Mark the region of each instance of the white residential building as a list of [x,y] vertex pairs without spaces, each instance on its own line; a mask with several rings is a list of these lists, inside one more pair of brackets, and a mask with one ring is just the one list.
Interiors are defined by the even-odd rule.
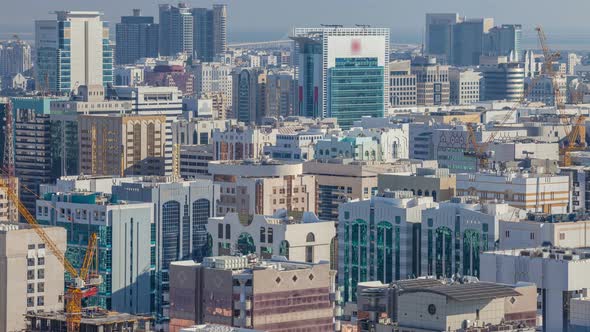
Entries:
[[193,72],[195,76],[195,90],[197,97],[202,97],[206,95],[211,95],[217,93],[222,93],[223,97],[223,103],[226,107],[231,108],[232,102],[232,77],[231,73],[234,67],[226,64],[215,62],[198,62],[193,68]]
[[538,307],[542,317],[543,331],[568,331],[568,318],[571,312],[570,303],[571,299],[576,298],[581,294],[585,294],[590,286],[590,282],[587,277],[590,273],[590,254],[587,250],[549,249],[528,248],[519,250],[492,251],[481,254],[481,280],[499,283],[512,284],[519,282],[531,282],[536,284],[538,295]]
[[287,260],[312,263],[331,260],[331,247],[336,234],[334,221],[320,221],[313,212],[305,212],[298,218],[290,217],[285,210],[281,210],[271,216],[261,215],[255,215],[244,218],[235,213],[228,214],[224,217],[209,218],[207,229],[212,241],[212,256],[231,255],[238,253],[245,255],[253,253],[258,255],[263,259],[270,259],[274,255],[286,256]]

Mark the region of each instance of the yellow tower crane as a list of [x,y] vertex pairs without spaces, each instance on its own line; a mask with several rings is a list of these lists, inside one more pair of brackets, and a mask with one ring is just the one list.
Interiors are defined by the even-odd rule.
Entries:
[[67,332],[78,332],[80,329],[80,325],[82,317],[82,299],[98,294],[98,287],[102,282],[101,276],[96,273],[89,273],[93,260],[97,262],[96,256],[97,250],[96,250],[98,238],[96,234],[92,233],[89,239],[88,245],[82,266],[78,272],[56,244],[45,232],[19,199],[15,192],[11,189],[5,179],[0,177],[0,187],[5,187],[7,193],[8,199],[16,205],[19,212],[37,234],[49,248],[52,253],[64,267],[65,271],[69,273],[73,281],[67,286],[66,297],[66,307],[65,305]]

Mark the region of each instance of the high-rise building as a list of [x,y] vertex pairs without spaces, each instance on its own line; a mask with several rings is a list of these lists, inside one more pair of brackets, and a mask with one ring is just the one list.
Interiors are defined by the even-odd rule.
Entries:
[[457,13],[447,14],[426,14],[425,45],[425,53],[435,57],[442,63],[449,63],[451,60],[451,49],[452,27],[454,24],[458,23],[462,20]]
[[[24,315],[30,312],[44,311],[46,312],[63,310],[65,301],[64,294],[64,267],[52,251],[46,248],[46,244],[28,224],[5,224],[1,223],[0,228],[0,331],[5,332],[26,330]],[[43,227],[43,231],[52,239],[62,253],[66,250],[66,230],[60,227]]]
[[88,11],[58,11],[56,20],[46,20],[36,21],[35,28],[35,43],[36,53],[35,74],[37,85],[37,90],[48,91],[60,94],[65,94],[77,89],[81,85],[90,85],[97,84],[106,85],[113,82],[113,54],[109,37],[108,23],[102,21],[100,12]]
[[166,118],[162,115],[157,116],[139,115],[81,115],[78,123],[80,148],[79,153],[80,173],[94,176],[98,175],[165,175],[165,146]]
[[0,42],[0,76],[7,76],[26,72],[32,68],[32,57],[31,46],[27,43],[20,40],[13,40],[9,41]]
[[495,56],[510,56],[517,61],[523,58],[524,55],[521,48],[522,32],[522,25],[518,24],[504,24],[502,25],[491,28],[486,35],[486,39],[484,45],[484,54]]
[[197,97],[202,98],[205,96],[213,97],[212,96],[221,94],[223,106],[225,108],[231,108],[232,102],[232,73],[233,67],[229,65],[217,62],[199,62],[194,65],[192,71],[195,76],[195,87],[194,89]]
[[493,19],[489,18],[480,18],[478,19],[465,19],[461,22],[457,23],[452,26],[451,50],[452,58],[451,64],[459,66],[469,66],[478,65],[480,57],[484,52],[485,35],[493,26]]
[[227,6],[223,4],[214,4],[212,9],[202,8],[193,8],[191,11],[193,17],[194,35],[193,46],[195,59],[206,62],[210,62],[214,60],[215,56],[225,52],[227,47]]
[[154,310],[150,300],[155,292],[150,276],[155,268],[155,236],[153,218],[153,205],[149,203],[118,201],[115,196],[96,192],[76,190],[70,192],[50,193],[43,196],[37,203],[36,219],[42,224],[63,227],[67,232],[67,256],[75,269],[82,268],[90,236],[95,232],[98,237],[97,249],[98,261],[97,271],[103,279],[97,295],[88,300],[90,305],[97,305],[106,309],[121,312],[136,314],[152,313]]
[[412,61],[411,72],[416,78],[416,101],[417,105],[427,106],[438,105],[449,105],[450,99],[449,66],[437,64],[435,58],[431,57],[417,57]]
[[209,217],[213,216],[216,203],[219,198],[219,189],[209,180],[180,181],[176,182],[156,177],[130,183],[122,183],[112,188],[113,195],[122,200],[148,202],[154,206],[153,223],[154,227],[152,230],[156,245],[155,251],[151,253],[152,259],[152,264],[155,268],[155,273],[152,277],[157,286],[155,295],[153,300],[158,323],[165,322],[169,316],[169,274],[170,263],[182,259],[190,259],[200,262],[207,253],[207,236],[206,225]]
[[15,165],[15,174],[19,178],[21,186],[26,187],[28,190],[20,190],[20,199],[32,215],[34,214],[36,197],[39,193],[39,185],[46,183],[51,183],[58,177],[62,175],[61,159],[58,159],[54,149],[61,144],[59,138],[52,136],[50,117],[50,103],[64,98],[44,97],[33,97],[29,98],[16,98],[12,99],[13,105],[14,136],[15,144],[14,155]]
[[389,28],[346,28],[336,26],[317,28],[295,28],[291,37],[295,41],[296,57],[296,66],[295,77],[298,82],[298,115],[310,117],[336,117],[340,125],[346,128],[363,116],[383,117],[384,110],[389,104],[389,70],[386,70],[389,62]]
[[262,119],[266,114],[265,108],[266,104],[265,101],[266,75],[262,69],[258,68],[237,68],[232,73],[232,111],[233,115],[238,121],[250,124],[260,124]]
[[158,56],[158,46],[159,28],[158,24],[154,24],[154,19],[150,16],[141,16],[141,9],[133,9],[133,16],[121,16],[121,22],[116,25],[116,37],[115,60],[116,64],[132,64],[140,58],[149,57],[153,58]]
[[295,115],[295,102],[294,94],[296,82],[294,80],[292,72],[284,71],[280,71],[268,70],[266,77],[266,95],[265,99],[266,105],[265,107],[267,116],[278,118],[279,117],[286,117]]
[[400,106],[412,106],[417,104],[417,88],[416,75],[411,73],[411,60],[401,60],[399,61],[393,61],[389,63],[390,86],[389,99],[391,107]]
[[201,265],[189,260],[171,263],[170,284],[171,313],[170,332],[185,331],[184,327],[189,327],[196,324],[209,323],[224,325],[222,331],[232,331],[230,326],[241,327],[240,331],[250,331],[243,328],[251,328],[261,331],[311,330],[319,332],[328,332],[334,330],[335,299],[337,295],[335,283],[335,271],[331,270],[328,263],[313,264],[279,259],[250,261],[244,256],[219,256],[207,258]]
[[165,56],[174,56],[179,53],[185,53],[189,55],[193,54],[193,49],[194,27],[193,18],[189,5],[185,3],[181,3],[177,6],[166,4],[159,5],[159,54]]

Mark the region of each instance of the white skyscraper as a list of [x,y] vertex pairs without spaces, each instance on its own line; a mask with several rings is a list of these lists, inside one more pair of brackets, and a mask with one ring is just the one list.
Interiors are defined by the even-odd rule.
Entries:
[[108,23],[101,20],[102,13],[94,11],[57,11],[57,19],[36,21],[35,28],[35,43],[37,55],[36,60],[36,75],[37,89],[59,93],[67,93],[82,85],[93,85],[98,84],[105,85],[113,82],[113,54],[110,44]]

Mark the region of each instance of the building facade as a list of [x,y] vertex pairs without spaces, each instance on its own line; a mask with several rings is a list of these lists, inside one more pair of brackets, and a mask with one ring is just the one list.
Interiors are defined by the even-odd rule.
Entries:
[[141,58],[158,58],[158,49],[159,27],[154,21],[153,17],[149,16],[141,16],[141,11],[134,8],[132,16],[121,16],[121,22],[116,25],[116,36],[115,63],[119,65],[126,64],[133,64]]
[[90,85],[95,84],[106,85],[113,82],[113,51],[110,44],[108,23],[101,20],[102,13],[87,11],[58,11],[56,20],[44,20],[35,22],[35,44],[36,52],[35,77],[37,84],[37,90],[50,92],[58,94],[67,94],[76,89],[81,85]]

